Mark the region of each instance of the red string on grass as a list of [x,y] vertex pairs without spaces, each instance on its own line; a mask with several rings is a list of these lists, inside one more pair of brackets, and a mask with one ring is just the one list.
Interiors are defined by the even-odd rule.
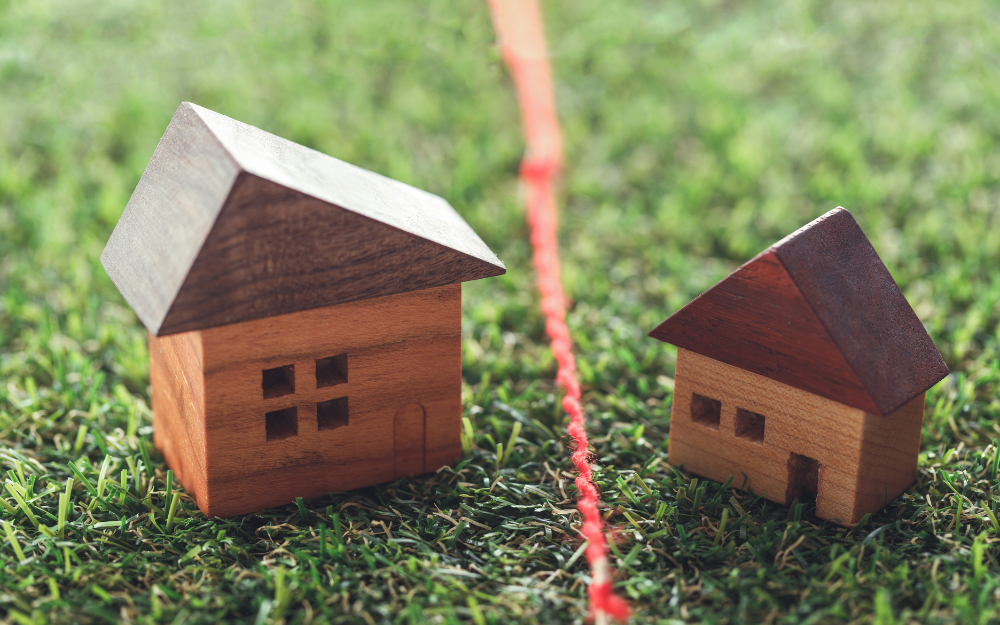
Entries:
[[630,613],[625,602],[613,593],[603,522],[598,509],[599,493],[592,480],[590,451],[570,334],[565,322],[565,298],[561,287],[557,237],[558,219],[554,185],[561,166],[562,144],[540,12],[536,0],[489,0],[505,59],[514,80],[525,129],[527,152],[522,162],[520,176],[527,192],[527,217],[543,312],[553,354],[558,364],[557,381],[565,390],[563,407],[570,417],[568,431],[575,448],[571,457],[578,473],[575,484],[579,492],[578,508],[583,518],[582,534],[588,542],[586,557],[591,569],[592,582],[588,590],[592,613],[598,623],[606,623],[608,615],[624,621]]

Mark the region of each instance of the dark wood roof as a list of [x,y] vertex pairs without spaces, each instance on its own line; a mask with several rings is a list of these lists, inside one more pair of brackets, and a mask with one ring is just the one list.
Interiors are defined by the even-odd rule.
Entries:
[[333,158],[190,103],[183,103],[177,110],[100,258],[109,276],[149,330],[158,336],[503,274],[506,268],[455,210],[444,199]]
[[838,207],[783,239],[729,275],[650,332],[650,336],[789,385],[885,417],[945,377],[949,371],[937,349],[851,213]]

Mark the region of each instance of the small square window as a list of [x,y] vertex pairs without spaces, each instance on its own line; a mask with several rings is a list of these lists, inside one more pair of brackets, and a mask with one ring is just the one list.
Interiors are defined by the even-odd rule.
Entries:
[[348,397],[342,397],[335,399],[317,403],[317,410],[318,430],[330,430],[349,425],[349,418]]
[[348,382],[348,362],[347,353],[335,356],[316,360],[316,376],[317,388],[330,387]]
[[721,401],[694,393],[690,405],[690,412],[692,421],[699,424],[715,429],[719,429],[721,418]]
[[262,376],[263,399],[279,397],[295,393],[294,365],[287,365],[285,366],[264,370]]
[[765,416],[761,414],[740,408],[737,408],[735,423],[735,436],[759,443],[763,443],[765,431]]
[[298,426],[297,417],[297,408],[292,407],[285,409],[266,413],[265,417],[266,425],[266,440],[270,441],[286,439],[297,435]]

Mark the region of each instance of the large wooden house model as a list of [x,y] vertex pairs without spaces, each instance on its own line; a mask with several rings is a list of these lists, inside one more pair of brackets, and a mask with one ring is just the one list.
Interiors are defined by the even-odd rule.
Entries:
[[773,245],[663,322],[649,335],[678,346],[668,459],[672,464],[721,483],[733,475],[735,487],[746,487],[780,504],[815,496],[817,517],[855,524],[867,513],[876,512],[915,481],[925,391],[949,373],[941,355],[852,215],[839,207]]
[[148,330],[155,443],[205,515],[230,516],[329,492],[361,487],[438,469],[460,457],[461,375],[461,282],[505,273],[503,264],[444,199],[338,160],[186,102],[176,112],[101,256],[104,268]]

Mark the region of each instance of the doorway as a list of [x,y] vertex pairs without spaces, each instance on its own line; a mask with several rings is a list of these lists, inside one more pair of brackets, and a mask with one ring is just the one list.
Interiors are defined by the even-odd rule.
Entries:
[[424,407],[417,403],[409,403],[400,408],[395,414],[393,424],[394,447],[393,452],[394,479],[411,476],[418,475],[424,472],[426,438],[425,429],[426,416]]
[[817,460],[800,454],[791,453],[788,463],[788,487],[785,500],[789,503],[798,498],[800,502],[815,506],[818,491],[819,471],[820,465]]

